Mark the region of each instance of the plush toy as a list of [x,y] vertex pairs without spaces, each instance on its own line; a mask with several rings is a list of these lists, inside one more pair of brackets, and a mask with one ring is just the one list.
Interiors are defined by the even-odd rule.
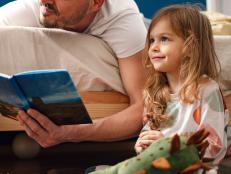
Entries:
[[210,169],[210,168],[207,164],[203,163],[203,157],[206,150],[208,146],[208,142],[204,141],[209,134],[208,132],[203,129],[193,134],[190,138],[184,136],[180,136],[176,135],[171,138],[163,138],[153,143],[144,151],[140,154],[134,157],[103,170],[95,171],[90,174],[179,174],[177,173],[184,174],[189,174],[194,172],[200,169],[204,169],[204,171]]

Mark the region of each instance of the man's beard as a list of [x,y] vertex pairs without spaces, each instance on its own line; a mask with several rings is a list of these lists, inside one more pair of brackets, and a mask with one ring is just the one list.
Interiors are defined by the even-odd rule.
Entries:
[[82,14],[77,16],[73,16],[67,19],[63,18],[62,19],[59,15],[57,18],[51,19],[46,19],[45,17],[41,17],[41,15],[39,19],[40,24],[47,28],[57,28],[64,29],[70,31],[75,31],[79,32],[78,29],[79,28],[74,28],[74,26],[75,26],[85,17],[86,13],[84,13]]
[[76,31],[78,31],[82,20],[83,22],[84,18],[88,16],[88,10],[90,6],[90,2],[89,0],[88,4],[78,11],[73,11],[72,9],[72,14],[70,13],[64,12],[60,13],[56,6],[52,4],[53,5],[47,4],[46,7],[50,9],[53,14],[50,16],[43,16],[42,12],[40,10],[40,14],[39,18],[40,24],[41,24],[45,27],[50,28],[59,28],[67,30]]
[[39,19],[40,24],[44,26],[46,28],[60,28],[55,20],[54,21],[50,21],[45,19],[41,19],[41,16]]

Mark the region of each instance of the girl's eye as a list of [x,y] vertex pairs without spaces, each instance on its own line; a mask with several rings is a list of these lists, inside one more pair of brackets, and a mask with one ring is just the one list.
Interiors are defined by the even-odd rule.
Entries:
[[152,38],[150,39],[149,40],[150,45],[151,44],[155,42],[156,41]]
[[164,43],[169,41],[169,38],[165,37],[162,37],[161,40],[161,42],[165,42]]

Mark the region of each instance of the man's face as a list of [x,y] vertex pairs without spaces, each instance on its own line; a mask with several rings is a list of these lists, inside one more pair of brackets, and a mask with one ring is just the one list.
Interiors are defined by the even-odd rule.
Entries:
[[39,0],[40,4],[40,21],[43,26],[50,28],[61,28],[69,30],[78,30],[78,25],[82,25],[80,24],[83,23],[85,18],[89,13],[90,0]]

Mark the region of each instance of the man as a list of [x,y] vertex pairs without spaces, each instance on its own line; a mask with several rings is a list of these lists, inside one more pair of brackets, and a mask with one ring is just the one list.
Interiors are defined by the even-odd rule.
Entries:
[[142,113],[143,109],[142,98],[142,90],[144,79],[144,75],[141,60],[141,56],[145,43],[146,30],[143,22],[136,5],[133,0],[43,0],[18,0],[0,8],[0,25],[12,25],[37,27],[60,28],[71,31],[93,35],[98,37],[105,41],[114,51],[118,61],[120,74],[126,91],[130,99],[130,106],[121,112],[96,121],[92,124],[80,125],[68,125],[58,126],[54,124],[43,115],[36,110],[30,109],[26,112],[20,111],[17,117],[20,123],[23,127],[28,135],[37,141],[42,147],[47,147],[64,142],[99,141],[107,141],[120,140],[134,136],[140,129],[142,125]]

